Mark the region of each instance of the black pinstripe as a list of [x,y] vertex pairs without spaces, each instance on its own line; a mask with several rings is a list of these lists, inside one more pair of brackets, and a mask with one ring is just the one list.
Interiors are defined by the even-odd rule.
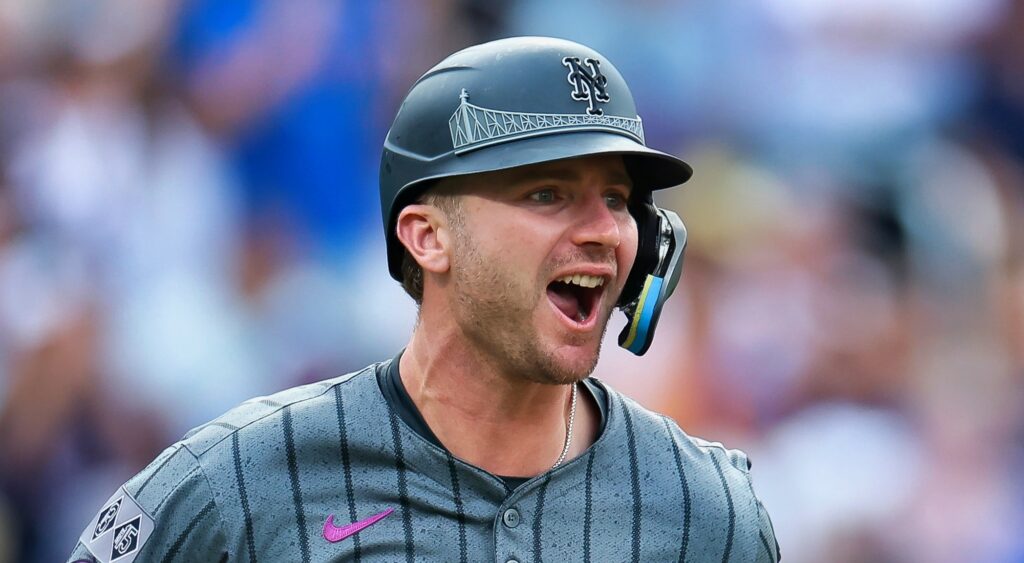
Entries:
[[449,471],[451,476],[452,488],[458,521],[458,531],[460,551],[460,562],[465,563],[468,561],[468,551],[465,522],[465,516],[464,507],[459,484],[454,456],[450,452],[446,451]]
[[240,460],[238,432],[234,432],[232,435],[233,458],[235,470],[236,484],[242,504],[245,527],[247,545],[250,563],[256,563],[257,559],[255,548],[253,524]]
[[[759,538],[763,546],[771,561],[778,561],[780,557],[778,550],[778,543],[773,541],[775,548],[773,549],[769,546],[769,542],[765,534],[765,524],[771,529],[771,525],[770,520],[761,503],[756,500],[756,495],[753,489],[753,485],[750,479],[746,479],[747,489],[750,493],[751,497],[755,498],[757,506],[759,519]],[[748,459],[748,470],[750,466]]]
[[184,482],[191,479],[200,471],[198,466],[196,466],[191,469],[172,487],[168,488],[165,494],[152,510],[151,514],[155,516],[160,510],[164,504],[172,494],[175,494]]
[[403,525],[405,540],[406,562],[413,563],[415,557],[415,549],[410,507],[406,478],[406,469],[397,416],[393,411],[390,416],[390,420],[395,449],[398,486],[402,511]]
[[592,448],[588,456],[585,480],[584,526],[583,539],[584,563],[591,563],[591,532],[592,510],[592,476],[594,457],[594,452]]
[[543,559],[542,554],[542,525],[544,504],[547,488],[552,474],[548,473],[545,477],[539,490],[535,513],[535,517],[533,527],[533,544],[534,558],[537,563],[542,563]]
[[772,550],[769,546],[768,542],[764,534],[764,530],[759,530],[759,538],[770,560],[775,561],[776,558]]
[[287,458],[293,503],[296,517],[297,530],[302,557],[304,562],[308,563],[311,559],[303,502],[299,480],[297,464],[291,410],[291,406],[283,408],[283,427],[286,445]]
[[[340,442],[340,450],[350,521],[355,522],[357,518],[351,469],[347,427],[344,410],[344,404],[339,384],[334,387],[336,411],[338,421]],[[353,556],[356,563],[361,562],[361,548],[359,534],[353,534],[354,548]]]
[[635,437],[631,416],[628,408],[622,408],[626,427],[630,468],[631,495],[633,501],[632,524],[632,537],[631,554],[633,563],[639,563],[640,559],[641,529],[641,494],[639,476],[638,460]]
[[676,467],[678,473],[683,494],[684,513],[683,516],[683,533],[678,562],[683,563],[685,559],[689,541],[690,527],[692,522],[691,517],[691,501],[689,488],[686,476],[683,467],[679,447],[672,432],[671,425],[668,418],[662,418],[670,439]]
[[716,456],[712,453],[711,458],[714,464],[724,490],[727,502],[729,515],[729,523],[725,549],[722,560],[723,563],[727,562],[731,552],[735,526],[735,510],[733,504],[732,496],[720,464]]
[[138,499],[142,492],[150,482],[156,474],[160,472],[163,468],[182,448],[178,447],[167,455],[158,466],[152,470],[134,494],[135,498]]
[[195,515],[162,558],[162,563],[169,563],[178,554],[188,537],[201,520],[215,508],[215,503],[211,500],[201,509],[199,513]]

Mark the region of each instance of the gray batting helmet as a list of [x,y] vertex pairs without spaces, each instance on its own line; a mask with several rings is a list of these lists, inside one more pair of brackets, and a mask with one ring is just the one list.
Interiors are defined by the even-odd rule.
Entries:
[[437,179],[596,154],[622,155],[635,189],[629,208],[637,220],[640,238],[637,258],[619,302],[634,317],[649,274],[656,274],[660,264],[665,282],[660,291],[650,328],[651,335],[661,306],[678,281],[678,255],[673,261],[675,271],[665,278],[666,254],[680,254],[685,243],[685,230],[670,252],[663,236],[665,229],[683,229],[678,217],[666,228],[659,216],[670,212],[654,207],[650,191],[680,185],[692,175],[692,170],[683,160],[645,146],[643,124],[622,75],[604,56],[583,45],[560,39],[540,37],[515,37],[470,47],[451,55],[422,76],[406,95],[385,141],[380,170],[380,195],[390,274],[399,281],[404,248],[396,236],[396,218],[401,208],[412,202]]

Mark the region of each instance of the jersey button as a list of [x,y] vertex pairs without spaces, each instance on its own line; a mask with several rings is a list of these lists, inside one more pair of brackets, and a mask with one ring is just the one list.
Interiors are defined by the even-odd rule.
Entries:
[[517,527],[520,523],[521,519],[520,513],[514,508],[509,508],[503,513],[502,518],[503,523],[509,528],[513,528]]

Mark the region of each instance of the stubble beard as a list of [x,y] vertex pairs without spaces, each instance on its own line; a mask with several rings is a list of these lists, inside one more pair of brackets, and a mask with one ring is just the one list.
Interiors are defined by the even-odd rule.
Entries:
[[[594,354],[580,363],[558,358],[554,350],[545,346],[537,330],[533,317],[537,303],[537,292],[523,276],[507,269],[499,256],[488,260],[471,241],[456,235],[457,257],[457,269],[453,268],[453,287],[456,297],[454,316],[461,329],[479,351],[491,359],[502,373],[542,384],[563,385],[581,381],[590,375],[596,367],[612,308],[599,312],[600,333]],[[581,335],[572,345],[582,345],[590,336]]]

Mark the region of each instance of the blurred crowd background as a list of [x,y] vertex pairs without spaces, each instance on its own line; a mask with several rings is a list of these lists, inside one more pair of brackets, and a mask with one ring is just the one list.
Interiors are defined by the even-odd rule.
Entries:
[[623,318],[614,318],[597,375],[651,407],[674,416],[689,433],[749,451],[756,488],[772,516],[785,562],[1024,562],[1024,300],[1024,3],[1005,0],[562,0],[0,0],[0,562],[51,562],[66,558],[84,525],[117,486],[183,433],[249,397],[343,373],[395,354],[409,335],[416,309],[387,274],[376,182],[380,146],[400,100],[416,77],[449,53],[477,42],[512,35],[550,35],[586,42],[613,61],[633,87],[650,145],[679,154],[697,170],[688,186],[658,196],[686,220],[691,235],[684,276],[648,356],[636,358],[614,345]]

